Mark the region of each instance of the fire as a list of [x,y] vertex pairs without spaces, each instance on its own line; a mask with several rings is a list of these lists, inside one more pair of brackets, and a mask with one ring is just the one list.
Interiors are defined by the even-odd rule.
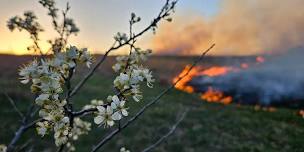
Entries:
[[[193,77],[202,75],[210,77],[221,76],[233,71],[238,71],[238,69],[237,68],[222,66],[216,66],[208,68],[204,70],[201,70],[204,68],[200,66],[197,66],[193,68],[188,75],[178,82],[175,87],[176,89],[184,91],[188,93],[192,93],[194,92],[194,88],[191,86],[187,84],[187,83],[191,81]],[[232,97],[226,97],[221,91],[217,90],[217,91],[213,89],[210,87],[206,93],[202,94],[201,98],[209,102],[217,102],[225,104],[228,104],[232,102]],[[173,83],[175,83],[178,79],[186,74],[190,67],[190,65],[187,65],[179,75],[173,79]]]
[[[204,68],[200,66],[196,66],[190,71],[188,75],[178,82],[175,87],[176,89],[184,91],[188,93],[192,93],[194,92],[194,88],[188,85],[187,83],[191,81],[193,77],[203,75],[207,76],[212,77],[223,75],[224,75],[232,71],[236,71],[238,70],[232,67],[219,66],[215,66],[204,70],[201,70]],[[174,83],[181,77],[185,75],[191,66],[189,65],[187,65],[179,75],[173,79],[173,83]]]
[[224,75],[232,71],[237,71],[237,69],[230,67],[226,67],[214,66],[216,67],[212,67],[203,71],[202,71],[200,75],[205,75],[210,77],[221,76],[219,75]]
[[[188,82],[192,80],[193,77],[197,76],[198,72],[199,74],[200,69],[198,67],[194,67],[189,73],[189,74],[178,82],[175,86],[176,89],[184,91],[188,93],[192,93],[194,92],[194,88],[191,86],[187,85]],[[175,83],[178,79],[186,74],[190,67],[190,65],[187,65],[179,75],[173,79],[173,83]]]
[[[245,63],[241,63],[239,67],[223,66],[213,66],[209,68],[206,68],[201,66],[197,66],[193,67],[189,74],[182,79],[177,83],[175,87],[176,89],[181,90],[188,93],[193,93],[195,92],[195,88],[187,84],[195,77],[198,76],[215,77],[225,75],[232,72],[238,72],[241,70],[245,70],[249,68],[253,64]],[[202,93],[200,97],[202,99],[208,102],[212,102],[221,103],[226,105],[232,103],[233,99],[233,97],[225,95],[221,90],[217,90],[209,86],[207,91]],[[179,75],[174,78],[172,82],[174,83],[186,74],[191,66],[187,65]],[[256,57],[256,64],[265,62],[265,58],[261,56],[257,56],[259,57]]]
[[202,99],[208,102],[213,102],[222,103],[226,105],[231,103],[232,101],[232,97],[230,96],[225,96],[223,93],[223,92],[216,90],[211,87],[210,88],[209,86],[208,91],[207,91],[201,95],[201,99]]

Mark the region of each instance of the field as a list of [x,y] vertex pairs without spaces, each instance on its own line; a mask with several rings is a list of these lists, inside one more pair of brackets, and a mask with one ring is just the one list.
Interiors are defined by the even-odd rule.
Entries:
[[[196,152],[205,151],[209,152],[230,151],[236,152],[241,151],[249,152],[262,151],[268,152],[285,151],[299,152],[304,151],[304,119],[297,115],[295,110],[280,108],[273,112],[269,112],[261,110],[257,111],[251,106],[241,106],[234,104],[229,105],[213,104],[207,103],[202,101],[197,94],[188,94],[177,90],[173,90],[159,101],[160,102],[150,109],[139,119],[128,128],[123,131],[104,147],[100,151],[115,152],[119,151],[120,147],[124,146],[134,152],[142,150],[151,144],[168,131],[169,127],[174,124],[179,114],[187,107],[191,109],[186,118],[178,127],[175,133],[171,136],[154,151],[161,152]],[[21,85],[17,79],[17,67],[31,58],[31,56],[15,57],[17,56],[2,55],[0,58],[0,84],[1,92],[7,92],[16,102],[18,107],[25,113],[28,104],[33,101],[33,97],[29,91],[28,86]],[[157,81],[153,89],[144,88],[144,101],[137,103],[132,102],[130,106],[131,116],[147,102],[151,100],[159,93],[168,86],[168,82],[187,64],[195,57],[181,58],[183,57],[152,57],[151,61],[147,63],[155,73]],[[78,108],[93,99],[105,99],[108,94],[112,93],[111,87],[113,76],[110,66],[114,61],[111,56],[100,68],[97,72],[82,89],[80,94],[77,95],[72,99]],[[0,128],[0,143],[8,143],[14,133],[20,122],[16,113],[8,101],[2,93],[0,96],[0,119],[1,123]],[[98,128],[93,131],[77,142],[76,146],[77,150],[83,152],[87,151],[102,138],[105,133],[111,129]],[[47,149],[47,151],[55,151],[55,147],[50,136],[43,138],[40,137],[32,138],[37,136],[33,129],[26,134],[22,141],[37,143],[37,146],[33,147],[35,151],[42,151],[39,149]],[[215,58],[204,60],[210,64],[225,64],[224,61]],[[85,69],[80,69],[77,73],[73,84],[78,81],[85,72]],[[92,128],[96,128],[95,124]]]

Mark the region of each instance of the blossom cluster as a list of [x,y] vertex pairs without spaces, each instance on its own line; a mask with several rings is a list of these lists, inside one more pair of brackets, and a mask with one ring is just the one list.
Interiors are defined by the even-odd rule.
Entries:
[[[78,112],[74,111],[69,99],[70,95],[70,81],[75,71],[78,64],[85,64],[89,69],[92,62],[92,57],[87,49],[79,49],[73,46],[67,48],[68,39],[71,34],[76,34],[80,31],[73,20],[67,17],[67,13],[70,8],[69,3],[67,3],[66,9],[62,11],[62,15],[63,22],[59,22],[58,10],[55,6],[55,0],[38,0],[43,7],[48,9],[48,14],[52,19],[52,23],[55,30],[59,35],[59,37],[48,41],[51,46],[50,50],[53,54],[49,55],[49,57],[45,56],[39,46],[39,42],[38,34],[43,30],[37,21],[37,18],[33,12],[25,12],[23,17],[16,16],[10,19],[7,23],[8,28],[12,31],[16,29],[23,30],[29,32],[34,43],[35,44],[27,49],[41,52],[41,59],[36,59],[21,68],[19,72],[21,83],[26,84],[31,83],[31,90],[35,95],[35,102],[39,107],[39,116],[43,119],[36,123],[36,129],[39,135],[44,136],[52,132],[54,137],[56,146],[66,146],[66,151],[75,151],[74,142],[82,135],[87,134],[91,129],[91,123],[81,120],[78,116],[93,112],[95,124],[111,127],[118,121],[129,115],[128,100],[132,99],[137,103],[143,98],[141,88],[142,84],[145,84],[152,89],[154,80],[151,71],[143,66],[142,64],[147,58],[151,54],[151,50],[142,50],[134,46],[138,36],[151,29],[155,32],[158,23],[162,18],[171,22],[170,13],[174,12],[174,7],[177,1],[169,2],[171,0],[167,0],[166,4],[162,9],[158,17],[154,19],[149,27],[136,35],[132,30],[133,24],[140,22],[141,18],[132,13],[130,21],[130,34],[118,33],[114,36],[115,42],[113,46],[109,51],[117,49],[130,44],[130,54],[125,56],[119,56],[116,58],[117,62],[112,68],[118,74],[113,83],[114,89],[114,94],[108,96],[106,100],[92,100],[90,105],[85,105],[82,111]],[[0,145],[0,152],[6,152],[8,148],[4,145]],[[119,152],[131,152],[125,148],[121,148]],[[90,73],[80,84],[86,81],[92,73]],[[93,72],[101,62],[90,71]],[[79,89],[79,86],[74,89]]]
[[39,32],[43,30],[39,23],[36,21],[37,19],[36,15],[32,12],[30,11],[26,11],[23,15],[25,16],[23,17],[15,16],[8,20],[7,25],[8,29],[12,31],[16,29],[20,30],[25,30],[27,31],[32,35],[37,37]]
[[141,21],[141,18],[137,16],[136,15],[135,13],[131,13],[131,18],[130,23],[133,24]]
[[[70,138],[74,141],[78,140],[80,135],[88,134],[88,133],[91,129],[91,123],[84,121],[79,118],[74,118],[74,122],[73,127],[69,135],[69,139]],[[66,145],[67,145],[67,150],[70,151],[75,151],[76,149],[72,142],[73,141],[68,141]]]
[[[79,31],[79,29],[74,22],[74,20],[66,17],[66,14],[64,14],[64,22],[59,26],[56,19],[58,18],[58,10],[55,6],[55,1],[53,0],[39,0],[39,3],[44,7],[48,9],[48,15],[52,17],[53,21],[52,22],[55,28],[55,30],[60,31],[61,28],[61,31],[63,27],[64,33],[65,31],[67,35],[73,34],[77,34]],[[67,3],[67,7],[65,11],[67,11],[71,8],[70,7]],[[66,12],[65,12],[63,13],[68,13]]]
[[31,91],[37,95],[35,102],[41,108],[39,112],[39,116],[43,118],[43,121],[37,123],[37,133],[43,136],[52,130],[55,132],[54,135],[56,145],[59,146],[66,143],[71,129],[70,124],[70,120],[66,113],[65,106],[68,102],[64,99],[60,99],[60,96],[63,92],[63,86],[66,79],[69,79],[70,74],[75,71],[76,63],[85,63],[89,67],[92,61],[92,58],[87,49],[78,49],[72,46],[66,49],[66,51],[54,54],[51,58],[45,59],[41,59],[40,63],[37,59],[20,69],[19,75],[21,76],[21,83],[26,84],[32,81]]
[[106,128],[106,126],[113,126],[114,124],[114,120],[119,120],[123,117],[121,116],[128,116],[128,113],[127,108],[125,105],[126,101],[122,100],[119,99],[117,95],[113,95],[115,96],[108,96],[107,102],[111,104],[109,105],[102,104],[97,106],[98,114],[94,119],[94,122],[97,124],[104,124]]
[[148,87],[153,87],[152,83],[155,81],[152,77],[152,73],[149,69],[145,68],[141,65],[143,61],[145,61],[150,54],[151,50],[144,51],[136,48],[127,56],[120,56],[116,58],[117,62],[113,67],[113,70],[119,74],[114,81],[114,87],[117,93],[116,95],[108,96],[106,103],[102,101],[94,101],[95,105],[90,105],[96,107],[98,111],[97,115],[94,119],[94,123],[104,125],[105,127],[114,125],[114,121],[120,120],[124,117],[128,116],[127,97],[132,97],[138,103],[142,98],[142,94],[140,90],[140,83],[145,81]]
[[55,1],[53,0],[39,0],[39,2],[41,5],[49,10],[48,15],[51,15],[49,16],[56,18],[57,16],[57,12],[60,10],[56,8],[55,5]]

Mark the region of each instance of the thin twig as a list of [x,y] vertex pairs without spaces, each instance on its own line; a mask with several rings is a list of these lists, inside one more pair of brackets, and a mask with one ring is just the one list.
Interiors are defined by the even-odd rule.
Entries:
[[34,116],[35,115],[31,115],[37,110],[33,110],[35,109],[35,104],[34,103],[30,103],[32,104],[28,107],[27,112],[25,115],[25,117],[23,117],[22,124],[25,125],[27,124],[28,120]]
[[30,128],[34,127],[36,124],[37,123],[42,121],[46,121],[42,118],[39,118],[31,122],[26,125],[25,125],[24,129],[25,131],[29,129]]
[[17,142],[18,141],[25,130],[24,129],[24,125],[21,125],[17,131],[16,132],[14,137],[10,143],[7,148],[7,152],[10,152],[14,151],[15,147],[15,146]]
[[109,48],[103,56],[97,63],[85,76],[75,87],[72,91],[69,97],[69,98],[75,95],[78,91],[93,74],[101,64],[102,63],[104,62],[107,57],[109,53],[122,47],[129,44],[133,41],[137,39],[137,38],[145,33],[149,30],[156,26],[162,18],[168,16],[168,10],[166,11],[165,7],[167,7],[169,2],[169,0],[166,0],[166,3],[161,10],[156,18],[145,28],[140,32],[137,34],[135,34],[126,41],[124,43],[120,43],[117,47],[116,45],[115,47],[116,41],[115,42],[111,48]]
[[[132,30],[132,24],[130,19],[130,35],[129,39],[125,42],[123,43],[119,43],[118,47],[117,45],[116,47],[115,45],[117,41],[113,44],[111,48],[107,51],[106,52],[101,59],[87,74],[76,86],[72,91],[67,99],[67,100],[71,97],[75,95],[77,92],[85,83],[93,74],[96,70],[105,60],[110,52],[114,50],[118,49],[125,45],[130,45],[130,50],[129,57],[131,54],[132,48],[136,48],[134,47],[134,43],[135,43],[137,38],[152,28],[156,26],[159,21],[163,18],[169,15],[168,12],[171,10],[165,8],[169,6],[168,5],[170,0],[166,0],[166,1],[165,5],[161,8],[161,10],[157,16],[151,23],[150,25],[143,30],[137,34],[133,33]],[[82,110],[78,112],[73,112],[73,115],[76,116],[80,116],[97,111],[96,107],[91,109],[88,109]],[[177,1],[177,0],[173,2],[171,2],[175,4],[171,6],[173,8]],[[128,61],[127,60],[125,70],[128,66]],[[121,91],[118,95],[118,96],[121,95]]]
[[10,102],[16,112],[17,112],[21,119],[23,119],[25,117],[23,113],[20,111],[16,105],[15,101],[6,93],[4,93],[4,94]]
[[36,107],[36,109],[35,107],[33,111],[30,115],[30,117],[34,117],[36,113],[40,110],[40,107]]
[[91,108],[89,109],[84,109],[78,112],[73,112],[73,116],[75,117],[79,117],[88,113],[96,112],[97,110],[97,108]]
[[181,116],[177,121],[171,128],[168,133],[163,136],[158,140],[154,143],[143,150],[142,152],[148,152],[154,149],[155,148],[168,138],[169,136],[173,134],[177,127],[184,119],[188,112],[188,109],[186,109]]
[[43,119],[41,118],[39,119],[38,119],[27,124],[22,124],[19,128],[15,133],[15,135],[13,139],[11,141],[8,146],[7,152],[11,152],[14,151],[15,147],[15,146],[17,142],[21,137],[24,132],[33,127],[34,127],[37,122],[43,121]]
[[117,134],[122,131],[122,130],[128,126],[144,113],[147,109],[159,101],[160,98],[162,97],[173,88],[175,87],[175,85],[188,75],[193,68],[194,67],[196,66],[198,62],[202,60],[205,56],[215,45],[216,44],[212,44],[207,50],[203,52],[199,58],[195,61],[193,63],[186,73],[182,76],[179,77],[175,83],[174,83],[166,89],[162,91],[159,95],[147,104],[140,109],[137,113],[124,124],[123,125],[122,124],[120,129],[116,129],[114,130],[109,134],[103,138],[102,139],[97,145],[92,148],[91,152],[95,152],[105,144],[109,141]]
[[31,139],[29,140],[19,147],[18,148],[16,151],[17,152],[27,151],[25,150],[27,146],[28,147],[30,143],[32,143],[33,140]]
[[97,63],[85,76],[74,88],[70,94],[71,95],[67,98],[70,98],[75,95],[78,91],[85,83],[93,74],[101,64],[102,63],[104,62],[108,55],[113,49],[114,51],[114,47],[116,43],[113,44],[113,45],[103,56]]
[[33,127],[34,127],[37,122],[43,121],[43,119],[42,118],[35,120],[31,122],[27,122],[35,115],[32,115],[33,110],[35,106],[34,105],[33,103],[31,106],[29,106],[28,110],[25,116],[24,116],[21,124],[17,131],[16,130],[15,135],[8,145],[7,152],[11,152],[14,151],[16,144],[19,140],[23,134],[25,132],[29,129]]
[[[38,37],[37,37],[33,35],[34,37],[34,39],[32,39],[34,44],[38,50],[42,59],[43,57],[44,59],[45,55],[39,45],[38,40],[39,40]],[[35,50],[37,51],[36,48]]]

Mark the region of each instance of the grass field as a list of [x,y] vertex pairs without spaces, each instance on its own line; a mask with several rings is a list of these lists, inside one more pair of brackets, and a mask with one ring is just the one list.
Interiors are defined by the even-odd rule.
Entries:
[[[144,115],[128,128],[123,131],[104,147],[100,150],[110,152],[118,152],[120,147],[124,146],[134,152],[140,151],[154,142],[160,137],[167,132],[169,127],[175,123],[177,116],[187,107],[191,109],[186,118],[178,127],[174,135],[170,136],[167,141],[161,144],[155,151],[162,152],[199,152],[204,151],[208,152],[229,151],[235,152],[239,151],[252,152],[258,151],[271,152],[283,151],[300,152],[304,151],[304,119],[296,115],[296,111],[282,108],[278,109],[274,112],[259,111],[255,111],[253,106],[239,106],[235,104],[228,105],[212,104],[204,102],[195,94],[189,94],[175,90],[173,90],[163,98],[152,108],[147,111]],[[28,90],[28,86],[24,86],[17,82],[16,67],[28,58],[20,58],[17,63],[16,60],[11,61],[14,57],[2,57],[0,82],[1,90],[6,92],[17,102],[17,106],[24,112],[28,104],[34,100]],[[105,72],[99,70],[82,89],[80,94],[76,95],[72,100],[78,108],[87,103],[92,99],[105,99],[107,95],[112,93],[111,85],[113,78],[108,65],[114,61],[109,60],[104,67]],[[170,63],[171,71],[160,65],[167,63],[165,59],[157,59],[156,57],[149,63],[156,72],[156,76],[159,80],[153,89],[144,88],[144,101],[138,103],[130,102],[130,108],[131,116],[147,102],[153,99],[161,90],[166,88],[166,83],[162,82],[166,74],[171,77],[189,61],[180,59],[174,64]],[[12,137],[19,123],[18,116],[14,111],[7,99],[1,93],[0,98],[0,143],[7,143]],[[76,143],[77,151],[85,152],[91,149],[91,146],[97,143],[109,129],[98,128],[93,130]],[[38,145],[34,147],[34,151],[41,151],[41,149],[46,149],[51,152],[55,150],[51,135],[45,138],[38,137],[33,129],[27,132],[23,141],[27,141],[31,140]],[[85,70],[78,70],[79,76],[73,81],[77,82]],[[93,118],[84,118],[91,121]],[[92,127],[96,128],[96,124]]]

